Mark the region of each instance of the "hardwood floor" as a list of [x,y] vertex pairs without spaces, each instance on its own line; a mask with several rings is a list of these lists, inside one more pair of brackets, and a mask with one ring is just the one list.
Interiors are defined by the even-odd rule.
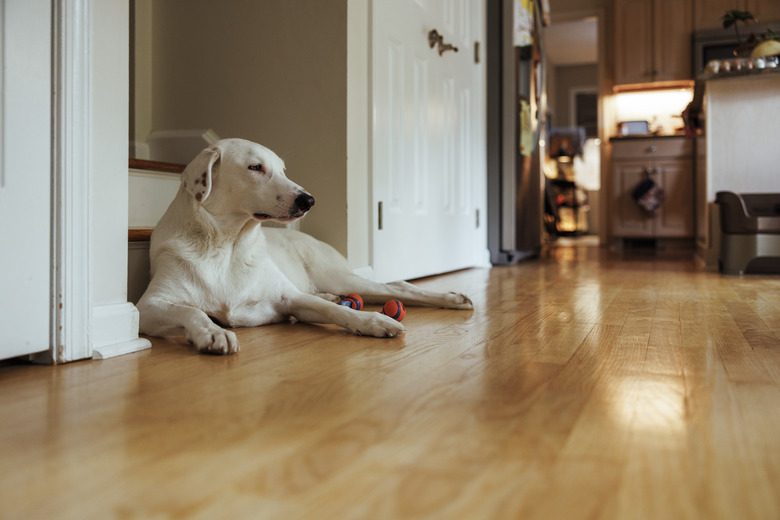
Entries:
[[118,358],[53,367],[0,366],[0,519],[69,518],[161,519],[165,518],[356,519],[761,519],[780,518],[780,277],[732,277],[697,271],[689,261],[670,258],[618,257],[599,248],[558,246],[546,252],[542,259],[511,267],[470,270],[418,282],[428,287],[467,291],[477,306],[473,312],[409,308],[404,338],[385,340],[352,336],[335,327],[290,324],[238,331],[243,351],[231,357],[200,356],[183,342],[154,339],[153,350]]

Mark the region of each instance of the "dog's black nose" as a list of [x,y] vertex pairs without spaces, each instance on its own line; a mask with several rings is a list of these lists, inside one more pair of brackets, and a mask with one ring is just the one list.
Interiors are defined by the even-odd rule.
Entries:
[[304,212],[308,211],[315,203],[315,199],[311,195],[307,193],[301,193],[295,200],[295,207]]

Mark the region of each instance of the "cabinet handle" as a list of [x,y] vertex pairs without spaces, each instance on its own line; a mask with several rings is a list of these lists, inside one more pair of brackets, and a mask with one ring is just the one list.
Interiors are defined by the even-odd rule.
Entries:
[[657,151],[657,149],[656,145],[651,145],[648,150],[651,153],[653,153]]

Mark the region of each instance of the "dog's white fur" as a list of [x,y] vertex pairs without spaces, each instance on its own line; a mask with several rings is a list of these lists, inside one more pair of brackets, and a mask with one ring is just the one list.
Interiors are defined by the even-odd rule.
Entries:
[[380,337],[395,337],[405,332],[404,326],[393,319],[377,312],[356,311],[338,304],[339,297],[351,293],[360,294],[366,303],[382,303],[390,299],[399,299],[405,303],[463,309],[472,309],[472,302],[463,294],[431,292],[405,282],[386,284],[375,283],[352,273],[345,259],[332,247],[300,232],[279,228],[262,229],[261,220],[293,221],[303,216],[315,202],[305,190],[285,177],[283,161],[270,150],[258,144],[239,139],[225,139],[202,151],[184,170],[179,191],[155,229],[151,239],[151,283],[138,303],[141,333],[155,336],[183,334],[202,352],[226,354],[240,350],[235,334],[217,325],[215,321],[227,327],[252,327],[282,321],[293,317],[304,322],[337,324],[356,334]]

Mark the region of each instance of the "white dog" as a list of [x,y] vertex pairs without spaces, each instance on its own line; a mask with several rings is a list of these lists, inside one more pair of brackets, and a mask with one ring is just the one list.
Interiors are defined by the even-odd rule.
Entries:
[[431,292],[405,282],[386,284],[375,283],[352,273],[343,257],[332,247],[300,232],[279,228],[262,229],[262,220],[291,222],[302,217],[314,204],[314,197],[285,177],[283,160],[267,148],[242,139],[225,139],[202,151],[184,170],[179,191],[155,229],[151,239],[151,283],[138,303],[141,333],[162,336],[182,333],[202,352],[229,354],[240,350],[235,334],[218,326],[215,322],[228,327],[250,327],[283,321],[292,317],[304,322],[338,324],[355,334],[382,337],[395,337],[405,332],[404,327],[392,318],[376,312],[356,311],[338,304],[339,297],[351,293],[360,294],[366,303],[382,303],[390,299],[398,299],[405,303],[471,310],[472,302],[462,294]]

